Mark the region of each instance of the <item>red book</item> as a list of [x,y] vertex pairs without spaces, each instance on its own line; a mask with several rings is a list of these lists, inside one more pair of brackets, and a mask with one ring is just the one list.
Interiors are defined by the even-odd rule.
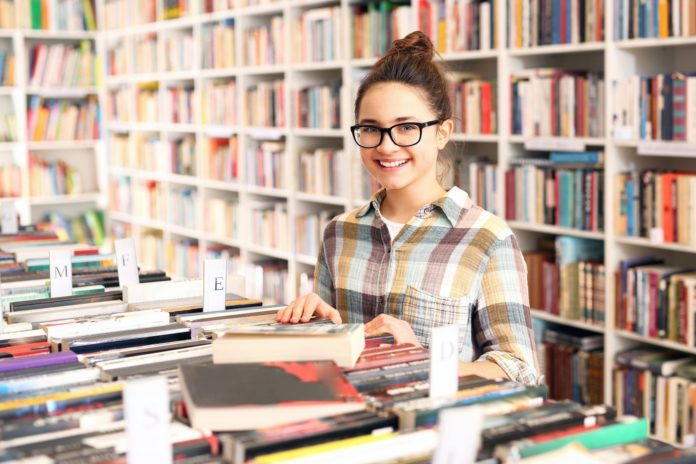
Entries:
[[83,249],[75,250],[73,252],[73,256],[81,256],[96,255],[100,254],[98,248],[85,248],[87,249]]
[[8,354],[13,357],[18,357],[35,355],[48,353],[50,349],[50,342],[37,342],[35,343],[30,343],[0,348],[0,353],[4,353]]
[[480,84],[481,94],[481,134],[491,134],[491,120],[492,98],[492,84],[489,82],[483,82]]
[[516,215],[515,200],[515,171],[512,169],[506,171],[505,178],[505,187],[506,209],[506,220],[515,220]]
[[662,184],[663,188],[662,197],[662,201],[663,223],[664,242],[670,243],[675,241],[674,226],[676,222],[673,213],[673,192],[676,186],[676,179],[679,174],[673,173],[666,173],[662,175]]

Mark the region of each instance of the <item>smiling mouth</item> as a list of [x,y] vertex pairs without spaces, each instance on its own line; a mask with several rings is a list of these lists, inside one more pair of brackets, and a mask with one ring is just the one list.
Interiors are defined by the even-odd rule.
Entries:
[[384,168],[394,168],[402,166],[406,164],[409,160],[386,161],[379,160],[375,162],[380,166]]

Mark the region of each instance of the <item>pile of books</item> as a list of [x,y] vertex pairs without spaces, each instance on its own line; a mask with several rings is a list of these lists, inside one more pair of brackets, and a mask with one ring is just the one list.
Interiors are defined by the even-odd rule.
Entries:
[[[166,377],[169,391],[169,435],[176,462],[430,462],[442,439],[438,423],[442,411],[477,405],[483,415],[476,462],[509,462],[534,457],[556,463],[560,452],[569,459],[591,459],[596,454],[617,462],[628,456],[673,457],[694,458],[689,452],[647,438],[653,419],[619,415],[610,405],[583,405],[569,400],[549,400],[546,385],[525,386],[506,380],[461,375],[455,396],[437,399],[429,397],[430,353],[420,346],[395,343],[390,335],[365,339],[362,324],[336,324],[315,320],[292,326],[276,323],[275,315],[282,306],[262,306],[263,302],[228,293],[223,311],[204,312],[201,280],[171,281],[161,270],[139,271],[140,283],[120,288],[112,257],[87,246],[62,242],[49,233],[25,232],[0,236],[0,268],[5,326],[0,335],[0,443],[5,461],[122,462],[129,450],[124,390],[134,380],[155,376]],[[73,252],[73,295],[51,298],[48,293],[46,251],[65,247]],[[685,443],[693,436],[694,422],[681,406],[679,437]],[[689,383],[667,380],[665,392],[692,392]],[[686,363],[678,362],[685,380],[691,374]],[[621,404],[619,412],[630,412]]]

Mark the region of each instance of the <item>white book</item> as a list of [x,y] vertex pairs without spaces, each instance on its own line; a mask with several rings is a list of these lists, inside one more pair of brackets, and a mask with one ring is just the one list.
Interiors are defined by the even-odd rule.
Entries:
[[687,141],[691,143],[696,143],[696,76],[690,76],[686,78],[686,94],[687,98],[686,105],[686,119]]
[[491,50],[490,30],[491,18],[490,2],[484,2],[479,4],[480,12],[480,35],[479,42],[481,50]]
[[74,305],[70,305],[51,308],[46,308],[5,313],[9,323],[27,322],[36,323],[59,320],[74,317],[75,314],[80,314],[81,317],[90,317],[125,312],[127,308],[126,304],[119,302],[99,302]]
[[142,283],[132,285],[127,285],[123,287],[123,301],[128,304],[138,303],[153,302],[162,299],[163,294],[169,299],[200,297],[203,295],[203,281],[199,279],[191,280],[154,282]]
[[469,163],[469,196],[475,204],[480,205],[482,200],[477,197],[478,187],[478,175],[479,163],[475,162]]
[[689,209],[689,213],[690,223],[689,227],[690,231],[689,243],[695,245],[696,245],[696,176],[690,176],[690,190]]
[[[113,448],[118,454],[126,453],[128,449],[128,442],[126,434],[123,430],[126,422],[120,422],[120,429],[114,428],[115,432],[110,434],[93,436],[84,439],[83,443],[88,446],[99,449],[104,449]],[[171,422],[169,425],[169,437],[171,443],[175,443],[184,442],[197,439],[204,437],[202,433],[195,430],[179,422]]]
[[156,310],[150,310],[148,311],[138,311],[121,313],[113,315],[108,319],[102,320],[85,320],[65,324],[49,325],[43,325],[42,327],[49,339],[71,337],[82,335],[104,333],[119,330],[125,330],[169,324],[169,313]]
[[37,45],[36,59],[33,71],[30,82],[30,86],[35,87],[40,86],[43,80],[43,76],[46,68],[46,62],[48,59],[48,48],[45,44]]
[[128,368],[129,367],[135,367],[180,359],[182,360],[204,356],[212,356],[212,344],[184,348],[132,356],[121,358],[96,362],[94,365],[103,371]]

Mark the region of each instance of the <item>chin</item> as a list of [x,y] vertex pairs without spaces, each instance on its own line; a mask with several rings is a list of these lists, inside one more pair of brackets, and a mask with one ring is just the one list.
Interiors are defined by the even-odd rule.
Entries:
[[400,180],[378,179],[379,183],[387,190],[399,190],[404,188],[411,184],[409,181]]

